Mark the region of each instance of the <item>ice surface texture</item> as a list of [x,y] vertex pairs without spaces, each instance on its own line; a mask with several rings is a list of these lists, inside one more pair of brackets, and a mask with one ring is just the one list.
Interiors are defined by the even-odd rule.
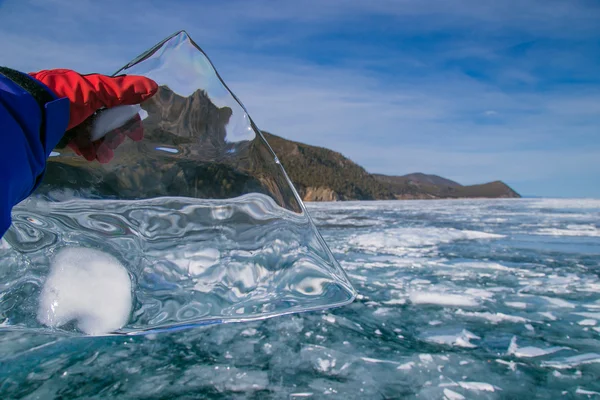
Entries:
[[[55,149],[43,182],[36,194],[13,210],[13,225],[0,245],[0,329],[58,330],[69,334],[130,334],[233,321],[244,321],[347,304],[354,299],[355,291],[318,232],[275,154],[236,97],[229,91],[202,50],[182,31],[164,40],[116,73],[152,77],[160,86],[158,94],[140,106],[145,139],[137,142],[127,139],[115,151],[115,158],[109,163],[88,162],[68,149]],[[82,126],[77,134],[92,134],[93,122]],[[123,288],[129,284],[129,300]]]
[[[331,311],[308,313],[240,324],[226,324],[168,334],[83,340],[7,332],[0,336],[0,398],[87,398],[91,393],[103,398],[135,399],[146,398],[302,399],[587,399],[600,390],[600,242],[597,237],[538,235],[537,230],[552,227],[563,230],[576,223],[600,227],[600,201],[519,199],[312,203],[307,206],[320,231],[360,292],[357,302]],[[391,242],[384,248],[374,245],[367,237],[387,232],[416,237],[395,254],[399,244]],[[200,264],[215,256],[208,251],[197,256]]]

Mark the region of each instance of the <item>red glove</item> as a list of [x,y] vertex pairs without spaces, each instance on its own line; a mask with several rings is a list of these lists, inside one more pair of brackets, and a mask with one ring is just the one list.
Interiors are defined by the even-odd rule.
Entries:
[[[41,71],[30,75],[47,86],[60,98],[67,97],[70,101],[70,117],[68,129],[72,129],[80,124],[101,108],[109,108],[121,105],[131,105],[138,104],[152,97],[158,89],[158,85],[150,79],[142,76],[126,75],[111,77],[97,74],[83,75],[71,70],[63,69]],[[85,135],[78,135],[69,143],[69,147],[90,161],[96,159],[104,164],[113,158],[113,151],[128,136],[134,140],[141,140],[143,136],[141,121],[138,117],[129,124],[92,143]]]
[[138,141],[142,140],[144,133],[141,118],[137,115],[119,128],[113,130],[100,139],[93,142],[90,139],[88,130],[84,129],[80,132],[76,133],[67,145],[77,154],[89,161],[97,160],[101,163],[108,163],[114,158],[114,150],[128,137],[134,141]]

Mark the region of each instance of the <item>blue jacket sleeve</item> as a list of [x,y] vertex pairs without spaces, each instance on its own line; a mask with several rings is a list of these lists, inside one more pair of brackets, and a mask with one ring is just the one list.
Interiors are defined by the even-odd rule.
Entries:
[[11,209],[33,192],[41,180],[49,154],[65,133],[69,119],[69,99],[59,99],[42,83],[25,74],[6,68],[0,67],[0,235],[4,235],[11,223]]

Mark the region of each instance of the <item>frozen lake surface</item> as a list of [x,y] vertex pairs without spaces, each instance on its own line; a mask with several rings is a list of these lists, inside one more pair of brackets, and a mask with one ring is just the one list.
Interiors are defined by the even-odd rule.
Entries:
[[354,304],[334,310],[287,316],[256,322],[220,325],[171,333],[134,337],[70,338],[9,332],[0,333],[0,398],[253,398],[323,398],[364,399],[415,398],[421,399],[592,398],[600,393],[600,200],[521,199],[517,200],[476,200],[324,203],[309,205],[309,210],[324,237],[360,294]]

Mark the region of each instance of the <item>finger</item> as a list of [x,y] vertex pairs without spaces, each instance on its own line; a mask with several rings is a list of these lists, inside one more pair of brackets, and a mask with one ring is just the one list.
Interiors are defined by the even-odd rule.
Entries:
[[125,75],[112,77],[97,74],[87,75],[81,77],[94,88],[94,92],[96,96],[96,109],[103,107],[109,108],[120,105],[132,105],[141,103],[154,95],[158,89],[158,85],[152,80],[143,76],[131,75]]
[[116,129],[111,132],[104,137],[104,142],[109,148],[114,150],[115,149],[120,145],[122,144],[126,137],[126,135],[124,131],[120,129]]
[[139,125],[132,129],[128,131],[127,136],[131,138],[132,140],[137,142],[142,140],[144,136],[144,132],[143,127],[140,123]]
[[94,146],[91,142],[89,138],[86,134],[76,134],[73,138],[67,145],[74,150],[77,154],[83,156],[86,160],[91,161],[96,160],[96,152]]
[[128,137],[137,142],[142,140],[144,136],[144,131],[142,122],[138,114],[138,120],[131,126],[127,129],[126,133]]
[[88,161],[94,161],[96,158],[96,149],[94,145],[90,144],[89,146],[81,147],[79,147],[80,154]]
[[75,143],[71,142],[70,142],[66,145],[70,148],[78,155],[80,156],[82,155],[81,152]]
[[134,141],[140,141],[143,137],[143,129],[142,120],[138,113],[127,122],[122,127],[123,132]]
[[135,114],[135,116],[119,128],[114,130],[105,136],[105,142],[113,150],[123,143],[127,136],[134,141],[140,141],[143,137],[143,130],[142,121],[139,114]]
[[96,154],[96,158],[100,163],[105,164],[110,162],[114,158],[114,153],[112,149],[103,141],[98,141],[94,143],[94,145]]

